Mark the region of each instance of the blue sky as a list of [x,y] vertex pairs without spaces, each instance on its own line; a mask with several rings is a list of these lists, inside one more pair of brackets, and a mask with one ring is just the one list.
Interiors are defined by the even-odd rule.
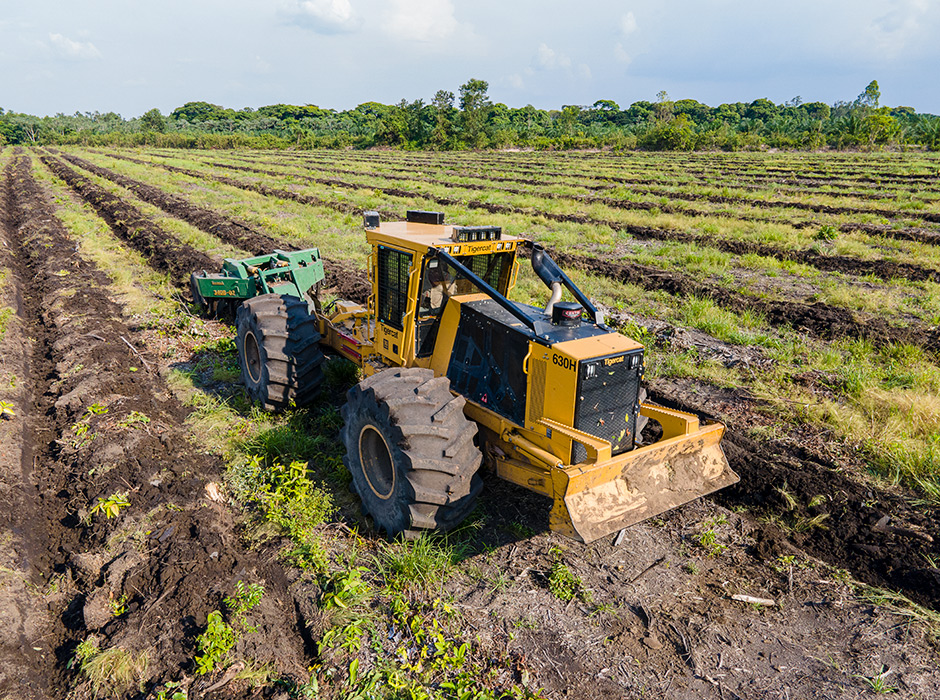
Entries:
[[166,113],[188,101],[204,100],[235,109],[281,102],[347,109],[370,99],[387,103],[421,98],[428,102],[439,88],[455,92],[469,77],[487,80],[491,99],[515,107],[555,108],[609,98],[624,107],[637,100],[653,100],[662,89],[673,99],[692,98],[711,105],[767,97],[778,104],[799,95],[805,101],[853,100],[873,78],[880,83],[883,104],[912,106],[920,112],[940,113],[940,0],[796,0],[775,2],[720,0],[565,1],[561,0],[248,0],[32,0],[28,3],[5,0],[0,22],[0,108],[40,115],[81,111],[114,111],[131,118],[155,106]]

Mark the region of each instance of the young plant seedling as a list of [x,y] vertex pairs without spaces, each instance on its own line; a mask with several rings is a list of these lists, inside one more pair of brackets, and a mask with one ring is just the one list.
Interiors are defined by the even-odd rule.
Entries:
[[130,506],[127,492],[122,493],[114,493],[106,498],[102,497],[98,497],[96,504],[90,509],[89,514],[94,515],[97,513],[104,513],[107,518],[117,517],[123,509]]

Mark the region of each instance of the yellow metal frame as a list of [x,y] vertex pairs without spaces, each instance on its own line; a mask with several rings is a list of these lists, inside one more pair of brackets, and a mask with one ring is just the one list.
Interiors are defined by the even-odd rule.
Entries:
[[[585,543],[738,481],[737,475],[731,470],[719,444],[725,427],[719,423],[703,426],[693,414],[644,403],[639,413],[659,422],[664,432],[659,441],[613,456],[611,443],[574,428],[579,361],[607,357],[612,363],[643,346],[614,332],[547,346],[531,341],[521,369],[528,376],[525,425],[518,425],[483,406],[467,400],[464,413],[481,427],[485,459],[500,477],[553,499],[550,528]],[[427,358],[415,358],[415,318],[421,281],[422,262],[431,247],[457,255],[515,251],[522,239],[505,237],[498,241],[454,243],[450,226],[396,222],[367,230],[372,288],[366,307],[339,301],[331,314],[318,313],[322,341],[361,366],[367,376],[387,366],[421,366],[431,368],[436,376],[446,376],[460,321],[461,304],[487,298],[486,294],[467,294],[450,297],[442,313],[433,355]],[[376,265],[379,245],[411,254],[406,306],[401,330],[377,320],[378,283]],[[570,464],[574,443],[584,446],[586,457],[582,463]],[[519,262],[513,258],[506,296],[515,284]]]

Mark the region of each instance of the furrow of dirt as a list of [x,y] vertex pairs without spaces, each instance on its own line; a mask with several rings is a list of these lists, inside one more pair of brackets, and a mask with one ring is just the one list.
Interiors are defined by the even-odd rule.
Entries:
[[[866,338],[879,345],[900,342],[917,345],[934,353],[940,352],[940,330],[911,324],[904,328],[892,326],[882,319],[819,302],[809,304],[787,301],[764,300],[695,280],[681,272],[669,272],[638,264],[625,262],[612,263],[578,254],[553,251],[558,261],[571,267],[650,289],[663,290],[677,296],[695,295],[713,300],[721,306],[737,312],[756,310],[763,314],[772,325],[784,324],[807,331],[817,337],[828,340],[846,337]],[[290,198],[297,201],[306,200],[307,196],[241,181],[223,176],[207,174],[158,163],[162,168],[196,177],[201,177],[269,195]],[[442,206],[465,206],[483,209],[492,213],[522,213],[511,207],[483,202],[465,202],[456,198],[434,197],[433,201]],[[531,213],[555,220],[586,223],[586,216],[548,213],[543,214]],[[422,194],[393,188],[380,188],[385,194],[409,199],[421,198]],[[622,227],[629,232],[638,227]]]
[[[657,209],[662,212],[694,216],[713,216],[733,218],[744,221],[767,222],[761,217],[729,212],[700,212],[653,202],[636,202],[604,197],[581,197],[542,192],[538,195],[553,199],[563,198],[590,203],[601,203],[616,208],[650,211]],[[886,237],[940,245],[940,232],[922,228],[858,223],[840,224],[840,230],[848,232],[856,230]],[[469,172],[447,171],[452,176],[470,178],[481,178],[489,182],[510,182],[534,186],[545,185],[544,181],[533,179],[529,180],[491,175],[481,176]],[[313,183],[367,189],[382,189],[333,179],[315,178],[293,174],[292,177]],[[707,200],[707,196],[688,193],[676,193],[671,190],[660,188],[648,192],[670,198],[691,201]],[[428,180],[422,172],[419,178],[430,183],[481,191],[490,191],[494,188],[485,185],[462,183],[458,185],[450,181]],[[285,173],[263,169],[247,168],[223,164],[212,160],[203,162],[210,165],[283,177]],[[818,221],[785,221],[787,225],[800,229],[818,226]],[[329,172],[357,175],[368,174],[332,167]],[[650,179],[646,180],[630,180],[632,187],[637,183],[662,184],[661,180]],[[414,178],[383,174],[381,178],[392,180],[413,180]],[[531,195],[531,191],[502,188],[510,194]],[[597,223],[619,227],[625,225],[598,220]],[[762,200],[748,200],[752,206],[761,207]],[[715,201],[727,204],[727,198],[718,197]],[[822,267],[827,270],[838,270],[843,268]],[[582,187],[592,188],[580,182],[575,184]],[[597,189],[610,187],[610,185],[601,185]],[[122,155],[108,154],[119,159]],[[638,227],[643,231],[649,227]],[[330,167],[328,161],[323,167]]]
[[[537,195],[547,199],[566,200],[586,204],[598,204],[617,209],[648,211],[657,211],[693,217],[706,216],[725,217],[748,221],[767,221],[762,218],[741,213],[720,211],[714,212],[701,211],[659,202],[641,202],[616,198],[590,195],[571,195],[540,191],[536,192],[508,187],[496,188],[491,185],[460,183],[427,179],[426,175],[419,178],[428,183],[457,188],[484,191],[496,190],[519,196]],[[878,210],[815,204],[803,202],[768,200],[697,193],[684,193],[665,188],[636,188],[635,183],[630,185],[635,192],[691,202],[706,202],[737,207],[746,206],[764,209],[796,209],[828,214],[868,214],[881,215],[893,220],[904,213],[893,210]],[[205,163],[217,167],[256,172],[283,177],[285,173],[221,163],[208,159]],[[493,178],[468,172],[458,172],[455,176],[489,181]],[[381,174],[382,179],[414,181],[414,177],[404,177],[386,174]],[[931,212],[911,213],[911,218],[922,218],[933,221]],[[333,169],[332,172],[341,172],[360,176],[369,174],[355,171]],[[544,186],[544,181],[531,180],[522,184]],[[311,179],[319,184],[330,184],[328,180]],[[339,183],[348,188],[352,183]],[[936,214],[936,220],[940,222],[940,214]]]
[[[775,259],[802,263],[820,270],[861,276],[874,275],[885,280],[900,278],[915,281],[940,281],[940,271],[913,264],[882,260],[864,260],[847,256],[826,255],[813,250],[791,250],[754,242],[708,237],[674,229],[666,229],[630,224],[581,215],[546,212],[492,203],[441,197],[431,197],[439,204],[450,206],[458,205],[485,209],[493,213],[521,214],[558,221],[603,226],[625,232],[638,239],[693,243],[736,255],[754,254]],[[389,195],[415,199],[430,196],[420,192],[345,181],[335,178],[321,178],[294,175],[299,179],[313,183],[362,190],[380,190]],[[275,171],[206,161],[208,165],[280,177],[286,174]],[[653,203],[626,203],[620,200],[602,201],[602,203],[626,208],[635,204],[638,209],[654,208]],[[468,187],[460,183],[455,188],[485,190],[483,185]],[[516,194],[528,194],[520,190]],[[549,198],[553,196],[540,194]]]
[[[519,176],[498,176],[492,173],[480,174],[493,166],[470,170],[454,170],[454,165],[445,161],[404,166],[388,162],[362,159],[355,161],[384,167],[374,173],[388,179],[414,179],[413,176],[396,176],[395,173],[408,172],[414,173],[423,179],[429,172],[434,171],[454,177],[481,179],[487,183],[502,182],[531,186],[561,185],[580,188],[598,192],[613,189],[615,184],[573,178],[557,177],[550,180],[527,177],[531,172],[525,171]],[[675,188],[681,181],[670,182],[662,178],[638,177],[629,179],[631,191],[644,194],[690,201],[708,201],[705,194],[675,192]],[[901,193],[884,193],[838,190],[821,190],[817,187],[784,186],[774,182],[772,188],[775,193],[787,192],[797,194],[878,201],[896,199]],[[364,171],[337,168],[337,161],[311,154],[285,154],[281,158],[305,164],[315,164],[319,167],[339,174],[364,175]],[[748,185],[736,180],[730,185],[733,189],[763,192],[768,192],[768,185]],[[236,159],[257,165],[272,162],[267,160],[259,161],[259,156],[245,156]],[[723,184],[699,181],[683,184],[717,188]],[[289,166],[284,162],[274,160],[274,164]],[[676,175],[685,175],[686,171],[676,171]],[[728,212],[747,221],[751,219]],[[352,160],[344,155],[341,162]],[[466,168],[468,164],[463,161],[459,166]],[[539,192],[540,197],[552,193]],[[498,172],[513,172],[504,170],[500,167]],[[747,198],[747,201],[761,201]],[[596,176],[599,181],[604,176]],[[484,183],[483,188],[491,187]],[[694,211],[687,214],[695,215]]]
[[[630,171],[629,176],[608,174],[603,171],[593,177],[604,182],[622,184],[665,185],[670,183],[663,176],[675,175],[679,180],[688,184],[715,187],[729,186],[734,188],[754,182],[767,183],[757,188],[762,190],[782,184],[793,184],[799,186],[809,186],[811,191],[818,192],[818,187],[825,186],[847,187],[867,182],[877,189],[884,189],[885,183],[898,185],[900,194],[907,193],[903,186],[911,184],[904,179],[892,180],[888,174],[883,178],[876,176],[861,180],[829,175],[804,177],[794,173],[785,178],[756,173],[724,163],[715,165],[715,170],[692,167],[671,159],[658,162],[658,173],[656,177],[640,175],[641,170]],[[571,170],[552,169],[543,162],[528,162],[533,167],[523,167],[527,162],[518,160],[507,161],[485,157],[452,159],[411,156],[390,161],[396,166],[402,163],[416,166],[438,168],[442,164],[457,167],[477,166],[476,172],[493,170],[530,176],[541,184],[548,178],[570,177],[577,174]],[[373,164],[377,158],[371,154],[344,154],[344,160],[354,160]],[[630,158],[626,157],[621,161],[603,162],[598,164],[599,169],[617,169],[624,172],[624,161],[629,163]],[[920,187],[920,191],[940,192],[940,178],[921,174],[925,184],[937,184],[938,188]],[[291,154],[309,158],[313,154]],[[579,163],[577,170],[582,171],[585,166]],[[763,164],[758,163],[754,167],[763,168]]]
[[[71,663],[77,643],[94,635],[102,649],[122,649],[135,657],[144,652],[148,662],[139,677],[146,695],[159,680],[181,679],[191,668],[195,637],[238,580],[263,583],[265,590],[257,624],[265,631],[263,645],[245,641],[250,656],[273,664],[286,676],[303,677],[309,660],[284,572],[267,553],[246,551],[237,535],[234,519],[226,507],[207,498],[207,485],[219,479],[222,465],[188,443],[184,409],[171,395],[161,377],[150,370],[146,342],[123,322],[122,309],[108,297],[108,278],[79,254],[77,245],[56,217],[47,196],[33,179],[28,159],[21,156],[4,174],[8,200],[6,228],[23,283],[23,317],[35,342],[31,375],[25,378],[32,398],[25,444],[33,446],[30,461],[22,466],[37,487],[35,509],[19,511],[14,503],[4,503],[34,553],[29,566],[33,577],[56,587],[60,609],[47,618],[46,634],[30,643],[41,651],[28,660],[27,674],[2,672],[0,678],[14,679],[8,697],[91,697],[91,690]],[[112,514],[95,508],[96,503],[119,496],[127,501]],[[209,685],[202,679],[191,686],[193,691]]]
[[[12,213],[17,208],[12,189],[11,169],[6,167],[0,175],[0,347],[0,398],[6,411],[0,411],[0,567],[0,617],[3,621],[5,634],[0,637],[0,697],[46,697],[50,696],[48,679],[36,672],[52,654],[51,647],[37,646],[36,641],[50,634],[52,617],[65,598],[50,591],[47,595],[36,594],[47,585],[42,572],[49,569],[49,553],[45,546],[46,523],[40,516],[40,500],[33,476],[33,434],[42,423],[30,416],[34,395],[26,380],[33,372],[35,340],[26,330],[23,291],[28,284],[20,274],[17,256],[12,243],[16,222]],[[50,370],[48,361],[39,356],[38,375]]]
[[[887,281],[896,277],[919,282],[925,281],[940,282],[940,271],[918,265],[887,260],[864,260],[843,255],[825,255],[813,250],[790,250],[761,243],[703,236],[677,230],[627,224],[576,214],[556,214],[549,212],[540,212],[504,205],[475,202],[468,202],[466,206],[487,208],[494,213],[519,213],[548,218],[557,221],[573,222],[607,227],[625,232],[640,240],[674,241],[681,243],[693,243],[736,255],[752,254],[800,263],[828,272],[840,272],[851,275],[873,275]],[[300,179],[317,184],[355,189],[380,189],[390,194],[395,193],[399,196],[422,197],[421,193],[344,181],[337,178],[321,178],[294,175]],[[672,211],[672,207],[645,202],[628,202],[597,197],[596,202],[617,208],[658,209]],[[281,177],[285,174],[275,171],[206,161],[208,165]],[[486,190],[485,185],[471,185],[437,182],[437,184],[454,186],[461,189]],[[522,190],[500,190],[522,195],[529,194]],[[541,193],[540,197],[552,199],[557,195]],[[569,199],[588,202],[578,196]],[[674,213],[689,214],[677,208]],[[448,204],[456,201],[448,198]]]
[[220,268],[221,262],[179,240],[152,222],[137,208],[102,188],[55,158],[48,155],[40,155],[40,159],[53,173],[64,181],[98,212],[119,238],[144,255],[155,269],[169,273],[178,285],[188,284],[190,274],[195,270]]
[[[843,232],[862,231],[869,234],[936,245],[940,245],[940,232],[923,228],[881,224],[845,223],[838,226]],[[642,178],[623,181],[636,191],[642,191],[666,198],[697,202],[705,196],[691,193],[678,193],[666,186],[662,179]],[[637,209],[646,210],[656,208],[665,213],[676,213],[691,216],[725,216],[745,221],[768,222],[765,218],[730,212],[697,212],[655,203],[629,203],[620,208],[631,208],[635,204]],[[465,178],[480,178],[490,182],[504,182],[532,186],[544,186],[546,181],[532,178],[502,177],[491,174],[481,176],[474,172],[450,170],[437,164],[438,169],[450,176]],[[363,172],[336,168],[332,161],[317,160],[306,154],[281,154],[302,158],[304,162],[313,162],[336,173],[359,175],[367,174]],[[611,189],[615,185],[607,184],[592,184],[580,180],[560,183],[597,191]],[[818,221],[787,221],[782,222],[797,229],[820,226]],[[461,188],[489,191],[490,186],[462,183]],[[755,186],[745,186],[735,182],[734,188],[766,191],[767,187]],[[822,192],[812,189],[799,190],[810,194],[843,195],[842,192]],[[381,172],[382,178],[403,180],[414,179]],[[662,185],[662,187],[637,190],[635,185]],[[598,201],[624,202],[613,198],[598,197]],[[419,178],[426,179],[425,171],[418,171]],[[539,193],[548,198],[554,198],[553,193]],[[448,181],[434,181],[444,185],[454,185]],[[885,195],[885,199],[892,199],[896,195]],[[523,189],[520,194],[532,194]],[[354,160],[350,157],[344,156],[344,160]],[[367,164],[373,161],[364,160]]]
[[183,197],[167,193],[158,188],[99,166],[73,155],[60,154],[63,159],[87,171],[111,181],[129,190],[140,199],[228,243],[256,255],[268,253],[279,244],[271,238],[254,230],[246,223],[219,215],[204,208],[193,205]]
[[[73,156],[63,156],[72,163],[127,188],[141,199],[205,232],[216,236],[226,242],[258,255],[269,253],[277,249],[291,249],[295,246],[285,240],[274,238],[257,230],[247,223],[226,217],[211,209],[194,205],[182,196],[167,193],[158,188]],[[325,285],[336,290],[343,298],[365,304],[372,285],[363,285],[350,275],[352,268],[347,262],[324,259]],[[190,272],[200,269],[218,270],[219,264],[210,267],[194,268]]]
[[561,265],[648,289],[665,291],[675,296],[695,296],[710,299],[723,308],[736,312],[755,311],[763,315],[769,325],[787,325],[825,340],[831,340],[847,337],[867,339],[879,346],[890,343],[905,343],[919,346],[935,354],[940,353],[940,329],[910,324],[904,327],[891,326],[884,319],[819,302],[809,304],[761,299],[695,280],[680,272],[670,272],[630,262],[610,262],[580,254],[574,254],[555,249],[548,249],[551,256]]
[[934,245],[940,245],[940,233],[917,227],[906,227],[896,228],[890,225],[882,224],[849,223],[839,225],[839,230],[846,232],[861,231],[868,234],[877,235],[900,240],[906,240]]

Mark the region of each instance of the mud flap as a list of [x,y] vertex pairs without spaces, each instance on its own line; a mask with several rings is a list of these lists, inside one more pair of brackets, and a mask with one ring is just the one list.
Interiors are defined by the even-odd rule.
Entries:
[[714,424],[699,428],[696,421],[686,434],[674,436],[596,464],[585,464],[553,470],[554,506],[551,515],[551,529],[587,543],[737,482],[739,478],[731,469],[719,443],[724,430],[724,425]]

